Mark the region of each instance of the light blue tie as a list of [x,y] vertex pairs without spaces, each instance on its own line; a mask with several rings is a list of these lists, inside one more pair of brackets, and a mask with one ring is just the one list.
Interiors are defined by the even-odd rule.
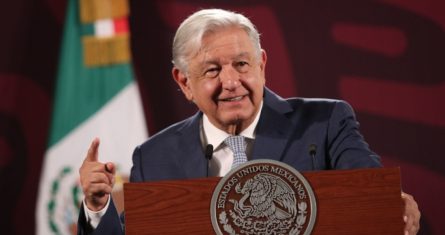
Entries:
[[224,141],[225,144],[230,148],[234,155],[234,158],[233,163],[231,167],[232,169],[237,166],[243,163],[247,162],[246,149],[245,139],[243,136],[235,135],[236,136],[231,136],[227,137]]

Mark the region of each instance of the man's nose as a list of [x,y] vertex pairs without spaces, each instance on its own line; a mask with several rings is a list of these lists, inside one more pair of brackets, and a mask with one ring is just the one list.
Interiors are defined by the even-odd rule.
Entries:
[[240,79],[240,75],[233,67],[229,66],[227,67],[222,69],[219,74],[221,83],[222,83],[222,88],[225,89],[229,90],[233,90],[240,86],[241,84]]

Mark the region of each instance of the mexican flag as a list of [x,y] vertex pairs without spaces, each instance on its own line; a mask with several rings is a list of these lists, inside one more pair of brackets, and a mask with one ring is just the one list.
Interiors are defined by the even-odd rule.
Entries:
[[[84,159],[91,142],[96,137],[100,137],[99,162],[114,162],[117,168],[115,188],[117,201],[119,202],[119,191],[122,191],[122,183],[128,177],[131,166],[131,155],[135,146],[142,143],[147,137],[147,131],[137,83],[134,78],[130,61],[131,57],[129,43],[128,20],[128,0],[69,0],[68,4],[57,78],[57,84],[55,92],[51,127],[47,151],[44,159],[36,208],[36,234],[46,235],[55,234],[75,234],[80,201],[84,200],[80,186],[78,170]],[[116,206],[122,209],[121,205]]]

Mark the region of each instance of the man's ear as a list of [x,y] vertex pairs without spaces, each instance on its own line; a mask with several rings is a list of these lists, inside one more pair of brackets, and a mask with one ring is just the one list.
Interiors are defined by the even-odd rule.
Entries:
[[263,73],[265,73],[265,69],[267,60],[267,54],[265,50],[263,49],[261,49],[261,62],[260,67]]
[[172,74],[173,78],[178,85],[185,96],[187,100],[192,101],[193,99],[193,97],[191,89],[189,83],[189,78],[180,70],[176,67],[173,67],[172,70]]
[[267,55],[265,50],[263,48],[261,51],[261,60],[260,64],[261,74],[263,78],[263,85],[265,85],[266,84],[265,71],[267,60]]

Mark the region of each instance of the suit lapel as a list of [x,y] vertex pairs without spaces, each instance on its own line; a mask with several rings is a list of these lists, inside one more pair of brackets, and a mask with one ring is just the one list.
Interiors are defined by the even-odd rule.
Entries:
[[179,138],[180,140],[181,152],[179,152],[177,157],[179,163],[181,167],[185,172],[187,178],[199,178],[207,176],[207,171],[208,163],[205,157],[200,138],[200,122],[202,115],[200,111],[187,121],[182,128],[178,130],[177,135],[183,135]]
[[252,156],[252,159],[266,159],[281,160],[284,151],[292,133],[293,128],[293,124],[284,114],[293,110],[292,109],[289,104],[266,88],[265,89],[264,103],[260,119],[256,130],[256,134]]

